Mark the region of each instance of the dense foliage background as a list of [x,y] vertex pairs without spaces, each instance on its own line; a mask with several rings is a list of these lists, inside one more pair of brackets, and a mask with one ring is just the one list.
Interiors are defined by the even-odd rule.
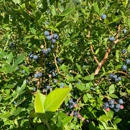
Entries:
[[130,4],[128,0],[45,0],[0,0],[0,129],[3,130],[27,129],[42,130],[115,130],[129,130],[130,126],[130,100],[130,36]]

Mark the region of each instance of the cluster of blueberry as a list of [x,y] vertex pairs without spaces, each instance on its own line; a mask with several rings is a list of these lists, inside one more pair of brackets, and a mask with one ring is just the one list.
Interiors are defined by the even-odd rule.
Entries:
[[42,73],[40,72],[38,72],[34,74],[34,78],[38,78],[42,77]]
[[124,109],[124,106],[122,104],[124,103],[122,99],[119,99],[117,102],[113,99],[109,100],[109,101],[104,103],[103,106],[103,107],[107,112],[110,111],[110,108],[114,110],[116,112],[117,112],[121,109]]
[[[127,65],[123,65],[122,64],[122,69],[123,71],[127,71],[128,68],[127,67],[128,64],[129,65],[130,63],[130,59],[126,59],[125,64],[126,62]],[[123,48],[122,53],[125,54],[126,52],[125,48],[124,50]]]
[[49,40],[53,43],[56,43],[56,40],[60,39],[59,38],[58,34],[56,33],[52,34],[48,31],[46,30],[44,33],[44,34],[48,40]]
[[36,60],[38,59],[38,55],[33,54],[31,51],[29,54],[29,58]]
[[44,55],[46,55],[51,52],[51,48],[46,48],[48,49],[41,49],[41,51],[42,51]]
[[122,78],[117,76],[117,75],[114,74],[110,74],[108,75],[110,79],[116,83],[120,81],[121,79]]
[[65,104],[67,107],[68,105],[70,109],[71,109],[77,106],[77,103],[72,100],[74,99],[70,99],[69,102],[69,104]]

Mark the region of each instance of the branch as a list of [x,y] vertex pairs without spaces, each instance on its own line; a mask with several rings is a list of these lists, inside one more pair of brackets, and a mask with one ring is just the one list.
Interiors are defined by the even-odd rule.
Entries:
[[94,46],[90,45],[90,49],[93,55],[94,59],[98,65],[100,64],[97,58],[94,53],[93,47]]
[[101,61],[96,69],[94,74],[97,75],[99,72],[101,68],[108,58],[108,56],[114,46],[121,41],[125,39],[129,36],[130,36],[130,34],[128,34],[128,35],[122,38],[118,39],[117,39],[112,43],[114,44],[111,44],[109,48],[107,50],[102,61]]

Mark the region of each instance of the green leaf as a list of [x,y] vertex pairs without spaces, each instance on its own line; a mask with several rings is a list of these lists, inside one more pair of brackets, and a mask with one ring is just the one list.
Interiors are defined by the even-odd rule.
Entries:
[[4,113],[0,113],[0,118],[5,119],[9,118],[11,115],[9,112],[5,112],[7,113],[2,114]]
[[100,12],[97,2],[94,3],[94,7],[95,13],[96,11],[99,15],[100,13]]
[[21,63],[24,59],[25,58],[25,54],[24,53],[20,55],[19,55],[14,63],[14,66],[16,66],[16,65]]
[[14,0],[12,1],[16,4],[18,4],[22,1],[20,0]]
[[59,15],[60,16],[65,16],[71,13],[74,9],[75,8],[68,8],[68,9],[64,11],[64,12]]
[[119,118],[116,118],[113,122],[113,124],[117,124],[123,119]]
[[9,64],[12,62],[13,57],[13,53],[12,52],[8,55],[7,56],[7,60]]
[[81,91],[83,91],[87,88],[83,85],[85,84],[80,83],[82,84],[76,84],[76,87]]
[[81,74],[82,72],[82,70],[80,65],[76,63],[76,66],[80,72]]
[[109,94],[110,94],[114,93],[115,89],[115,87],[113,83],[109,88]]
[[85,80],[89,81],[94,80],[94,73],[93,73],[89,76],[85,76],[84,79]]
[[108,95],[112,98],[118,98],[118,96],[114,94],[110,94]]
[[116,51],[116,61],[119,62],[119,52],[121,51],[117,50]]
[[41,0],[44,12],[45,11],[46,11],[48,6],[47,1],[48,0]]
[[48,94],[45,101],[44,105],[45,111],[49,111],[53,112],[57,110],[60,106],[67,96],[71,89],[69,88],[64,88],[60,89],[62,88],[58,88]]
[[54,0],[49,0],[51,5],[56,1]]
[[42,94],[38,91],[36,94],[34,105],[36,114],[37,113],[45,113],[44,103],[46,98],[46,96]]

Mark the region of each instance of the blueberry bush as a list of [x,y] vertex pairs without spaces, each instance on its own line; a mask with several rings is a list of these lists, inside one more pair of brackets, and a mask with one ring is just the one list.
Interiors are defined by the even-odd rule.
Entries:
[[1,0],[0,3],[0,130],[13,130],[17,129],[22,130],[26,130],[30,129],[35,130],[119,130],[129,130],[130,126],[130,82],[130,18],[130,0]]

